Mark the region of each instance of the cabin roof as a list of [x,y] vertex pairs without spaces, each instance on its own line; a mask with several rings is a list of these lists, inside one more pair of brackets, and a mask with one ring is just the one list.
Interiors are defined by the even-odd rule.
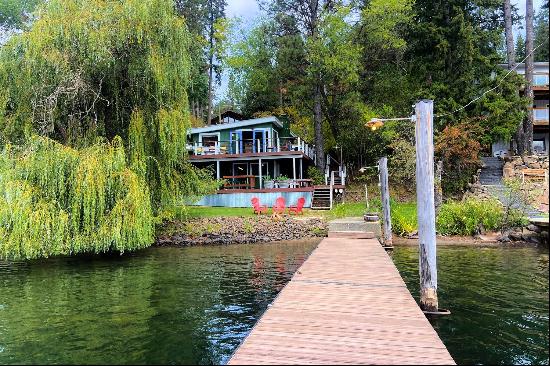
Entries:
[[[548,74],[549,62],[534,62],[533,64],[534,72],[539,73]],[[517,63],[516,73],[523,74],[525,73],[525,67],[526,67],[525,63]],[[508,69],[508,64],[506,63],[500,63],[502,64],[498,64],[498,66],[504,69]]]
[[275,124],[278,128],[283,128],[283,124],[274,116],[268,116],[270,117],[265,117],[246,120],[231,123],[227,123],[214,125],[203,127],[196,128],[192,128],[189,130],[189,134],[193,134],[209,132],[213,132],[228,129],[235,129],[261,124],[267,123],[271,123]]
[[[242,121],[244,120],[244,116],[243,115],[232,110],[227,110],[222,113],[221,112],[221,117],[222,121],[225,117],[229,117],[234,119],[238,121]],[[220,120],[219,115],[212,118],[211,124],[223,124]]]

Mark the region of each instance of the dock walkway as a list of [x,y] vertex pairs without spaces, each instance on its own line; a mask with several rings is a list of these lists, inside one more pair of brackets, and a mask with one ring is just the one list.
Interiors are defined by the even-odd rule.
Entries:
[[325,238],[300,268],[263,315],[247,337],[233,355],[228,364],[443,364],[455,364],[446,348],[412,297],[391,259],[376,239]]

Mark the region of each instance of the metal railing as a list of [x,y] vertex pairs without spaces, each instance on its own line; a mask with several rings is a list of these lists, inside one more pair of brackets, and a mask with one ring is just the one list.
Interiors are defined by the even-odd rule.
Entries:
[[259,153],[293,151],[300,151],[312,159],[316,158],[314,148],[298,137],[295,138],[261,139],[263,138],[226,141],[225,140],[199,143],[197,142],[187,144],[187,150],[194,155],[207,155],[230,154]]
[[[325,185],[329,185],[329,181],[330,182],[334,183],[334,173],[338,173],[341,183],[339,184],[344,185],[345,185],[346,177],[347,177],[347,173],[345,165],[342,165],[328,154],[326,156],[326,163],[324,175],[325,179]],[[330,160],[331,160],[338,164],[338,171],[331,171],[330,168]]]

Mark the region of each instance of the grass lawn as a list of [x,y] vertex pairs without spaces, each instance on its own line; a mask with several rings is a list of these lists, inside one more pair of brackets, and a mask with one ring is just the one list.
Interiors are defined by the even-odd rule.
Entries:
[[[185,219],[208,217],[219,217],[254,216],[252,207],[241,208],[221,207],[188,206],[177,210],[177,217]],[[332,210],[318,210],[304,209],[304,216],[309,217],[322,217],[330,220],[331,219],[354,216],[362,216],[366,211],[366,207],[365,203],[345,203],[334,206]],[[416,203],[394,203],[392,206],[392,215],[401,217],[407,222],[416,226]],[[370,207],[369,211],[380,212],[380,207],[377,202],[373,202]],[[271,215],[271,208],[267,212]]]
[[253,209],[251,208],[216,207],[196,206],[187,206],[177,210],[177,217],[180,218],[187,218],[185,219],[208,217],[224,217],[247,216],[254,216]]
[[[188,207],[176,209],[176,217],[180,219],[187,219],[209,217],[232,217],[241,216],[248,217],[255,216],[252,207],[241,208],[227,207],[217,207],[195,206],[186,206]],[[305,208],[303,209],[304,215],[302,216],[311,217],[326,217],[331,216],[330,211],[316,210],[312,210]],[[269,216],[272,212],[271,208],[267,208]]]

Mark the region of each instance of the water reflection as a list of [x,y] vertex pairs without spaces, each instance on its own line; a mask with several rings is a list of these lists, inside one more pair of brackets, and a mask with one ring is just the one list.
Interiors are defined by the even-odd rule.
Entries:
[[0,263],[0,364],[20,363],[157,364],[216,364],[225,362],[265,309],[316,245],[317,240],[299,243],[252,245],[234,245],[223,247],[169,248],[154,248],[121,257],[96,257],[62,258],[34,262]]
[[[440,318],[432,323],[453,357],[460,364],[548,364],[549,360],[549,280],[548,250],[541,250],[533,248],[488,248],[450,247],[440,246],[438,250],[438,274],[440,307],[449,308],[452,312],[452,316]],[[418,300],[418,252],[416,248],[406,247],[395,247],[393,259],[414,297]]]

